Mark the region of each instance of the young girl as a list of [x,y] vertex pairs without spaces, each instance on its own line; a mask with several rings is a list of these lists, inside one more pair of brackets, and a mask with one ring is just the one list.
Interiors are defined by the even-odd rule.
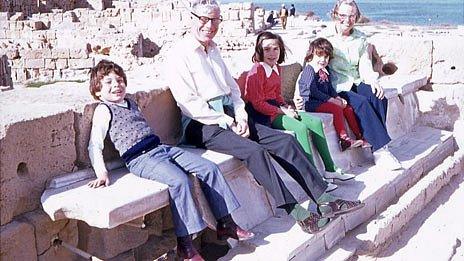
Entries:
[[110,185],[110,179],[103,158],[104,139],[107,135],[119,152],[127,167],[132,173],[146,179],[154,180],[169,185],[170,204],[178,243],[177,247],[178,255],[184,259],[203,260],[193,245],[191,235],[204,229],[206,225],[197,209],[192,196],[191,182],[187,175],[194,172],[201,181],[203,191],[217,220],[217,235],[219,239],[226,239],[230,237],[240,240],[251,239],[255,235],[239,227],[229,214],[240,206],[238,202],[219,169],[215,164],[197,155],[178,148],[162,144],[157,136],[149,126],[134,101],[125,97],[127,80],[123,69],[118,65],[110,61],[102,60],[91,70],[90,91],[93,97],[100,101],[94,112],[89,145],[89,154],[97,179],[89,182],[88,186],[93,188]]
[[303,148],[311,162],[313,162],[310,140],[308,134],[311,134],[316,147],[320,154],[324,163],[325,170],[330,173],[325,173],[324,177],[328,179],[334,179],[344,181],[354,178],[353,175],[344,174],[340,169],[336,167],[331,157],[323,130],[322,121],[318,118],[304,112],[298,113],[288,104],[284,100],[281,94],[281,85],[280,68],[279,64],[283,62],[285,58],[285,52],[283,40],[277,35],[270,32],[263,32],[258,35],[255,48],[255,52],[252,58],[254,64],[247,76],[243,96],[248,103],[247,108],[252,118],[260,123],[279,129],[290,130],[295,132],[296,138]]
[[[329,77],[329,73],[326,67],[333,56],[333,47],[329,41],[324,38],[318,38],[310,43],[305,60],[306,65],[298,82],[299,88],[299,94],[303,99],[305,111],[331,113],[333,117],[334,126],[339,138],[341,149],[343,151],[347,149],[360,146],[367,147],[370,145],[364,140],[352,107],[348,105],[346,100],[340,97],[331,84]],[[354,140],[349,137],[345,128],[344,119],[346,119],[357,140]]]

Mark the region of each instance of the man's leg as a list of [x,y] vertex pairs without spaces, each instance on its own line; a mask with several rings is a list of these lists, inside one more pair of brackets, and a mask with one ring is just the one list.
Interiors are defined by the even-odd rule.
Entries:
[[270,156],[266,149],[250,139],[244,138],[228,130],[223,129],[216,125],[205,125],[197,121],[192,120],[187,127],[186,132],[186,138],[188,143],[196,146],[231,155],[243,161],[256,180],[274,197],[277,206],[283,206],[289,204],[293,204],[297,203],[296,199],[292,195],[279,176],[272,164]]
[[312,163],[308,159],[303,149],[293,136],[260,124],[256,124],[251,121],[249,122],[250,130],[250,138],[257,142],[264,148],[271,153],[274,158],[287,172],[292,178],[296,180],[309,196],[315,201],[327,188],[327,184]]

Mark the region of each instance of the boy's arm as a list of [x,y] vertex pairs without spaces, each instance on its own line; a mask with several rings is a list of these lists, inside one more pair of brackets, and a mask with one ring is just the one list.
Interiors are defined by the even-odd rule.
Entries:
[[87,184],[91,187],[108,186],[110,183],[108,176],[108,172],[105,165],[103,156],[104,140],[107,134],[111,118],[110,110],[104,105],[100,105],[96,107],[94,112],[92,122],[92,126],[89,143],[88,149],[89,153],[89,157],[97,177],[97,179],[90,182]]

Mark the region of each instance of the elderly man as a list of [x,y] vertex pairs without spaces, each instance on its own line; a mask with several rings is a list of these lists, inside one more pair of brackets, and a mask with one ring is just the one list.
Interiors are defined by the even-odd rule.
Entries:
[[[190,32],[171,49],[168,61],[167,72],[171,90],[183,115],[184,141],[190,144],[231,155],[243,161],[255,178],[274,198],[277,206],[283,209],[294,218],[304,231],[314,234],[329,222],[325,216],[331,217],[360,208],[364,205],[357,201],[347,201],[330,197],[324,192],[327,188],[327,184],[305,155],[302,149],[293,136],[281,132],[253,122],[248,118],[239,88],[226,66],[213,39],[217,33],[222,19],[217,1],[212,0],[197,0],[192,6],[192,24]],[[276,160],[300,185],[314,202],[320,202],[320,198],[331,199],[325,203],[329,211],[322,216],[315,210],[311,212],[300,206],[281,179],[272,163],[272,158]]]

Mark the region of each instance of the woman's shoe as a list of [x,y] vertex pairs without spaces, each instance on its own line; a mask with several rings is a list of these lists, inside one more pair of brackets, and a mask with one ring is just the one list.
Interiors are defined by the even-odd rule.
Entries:
[[328,183],[328,186],[326,190],[325,191],[326,193],[331,192],[337,189],[338,187],[338,186],[332,183]]
[[381,166],[390,170],[398,170],[403,168],[401,164],[398,160],[389,150],[387,146],[382,147],[384,148],[379,149],[373,153],[374,157],[375,163],[377,166]]

